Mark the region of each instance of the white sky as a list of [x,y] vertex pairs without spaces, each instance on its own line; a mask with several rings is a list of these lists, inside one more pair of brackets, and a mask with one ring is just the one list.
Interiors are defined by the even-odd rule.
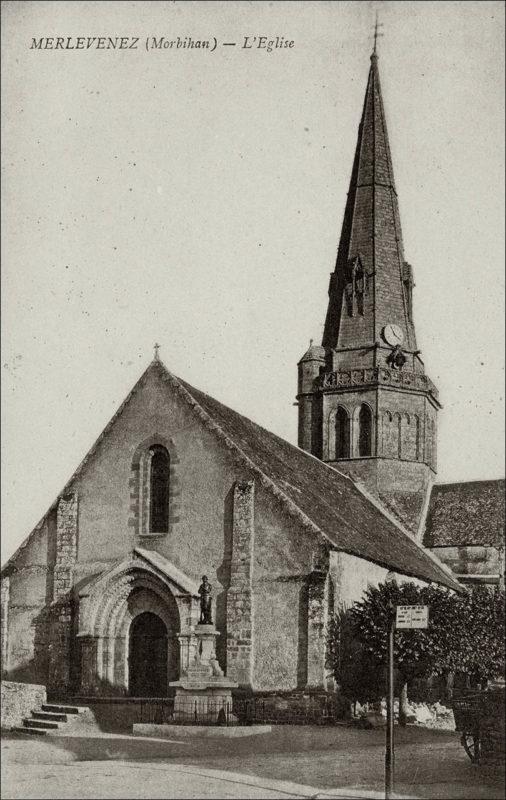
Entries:
[[[444,409],[439,416],[439,481],[493,478],[503,476],[504,101],[504,7],[502,2],[269,2],[166,3],[162,2],[4,2],[2,31],[3,101],[3,559],[8,557],[40,519],[152,357],[154,341],[160,342],[162,359],[171,371],[289,440],[296,443],[296,364],[312,337],[320,340],[327,302],[328,276],[333,269],[368,71],[375,8],[383,24],[379,64],[400,206],[406,257],[415,269],[415,325],[427,372],[439,388]],[[30,51],[31,37],[70,36],[119,36],[218,37],[217,51]],[[243,50],[240,45],[245,35],[294,38],[291,50]],[[238,41],[236,48],[220,46],[221,41]]]

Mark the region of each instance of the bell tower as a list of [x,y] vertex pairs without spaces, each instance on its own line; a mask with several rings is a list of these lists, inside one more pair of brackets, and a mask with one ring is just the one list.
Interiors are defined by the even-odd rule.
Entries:
[[416,531],[428,488],[436,472],[437,411],[440,407],[437,389],[427,375],[417,347],[413,317],[413,269],[404,256],[400,219],[375,48],[372,57],[335,268],[330,277],[329,299],[321,347],[311,345],[298,364],[299,446],[361,483],[412,531]]

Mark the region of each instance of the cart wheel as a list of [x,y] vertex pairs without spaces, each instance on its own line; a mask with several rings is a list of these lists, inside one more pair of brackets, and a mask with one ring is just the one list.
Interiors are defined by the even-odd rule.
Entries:
[[480,742],[478,733],[466,731],[462,733],[461,742],[468,756],[473,763],[478,763],[480,755]]

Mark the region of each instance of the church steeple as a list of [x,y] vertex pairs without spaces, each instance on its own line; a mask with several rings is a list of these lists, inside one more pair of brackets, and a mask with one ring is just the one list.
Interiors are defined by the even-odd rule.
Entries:
[[330,279],[329,299],[321,348],[312,347],[299,362],[299,446],[362,482],[411,528],[415,529],[429,482],[436,469],[436,415],[439,405],[437,389],[426,375],[416,342],[412,306],[413,273],[404,256],[398,201],[380,83],[376,46],[377,26],[375,39],[335,267]]
[[398,203],[379,76],[377,52],[373,51],[367,85],[336,263],[329,290],[329,301],[322,344],[327,349],[358,346],[372,346],[383,341],[383,330],[386,324],[396,325],[402,332],[404,349],[411,354],[417,349],[411,309],[412,273],[404,258]]

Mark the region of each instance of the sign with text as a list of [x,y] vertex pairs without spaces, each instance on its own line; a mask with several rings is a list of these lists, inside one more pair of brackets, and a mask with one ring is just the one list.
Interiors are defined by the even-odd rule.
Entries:
[[415,605],[409,606],[396,606],[396,629],[422,629],[428,627],[428,615],[429,607],[424,605]]

